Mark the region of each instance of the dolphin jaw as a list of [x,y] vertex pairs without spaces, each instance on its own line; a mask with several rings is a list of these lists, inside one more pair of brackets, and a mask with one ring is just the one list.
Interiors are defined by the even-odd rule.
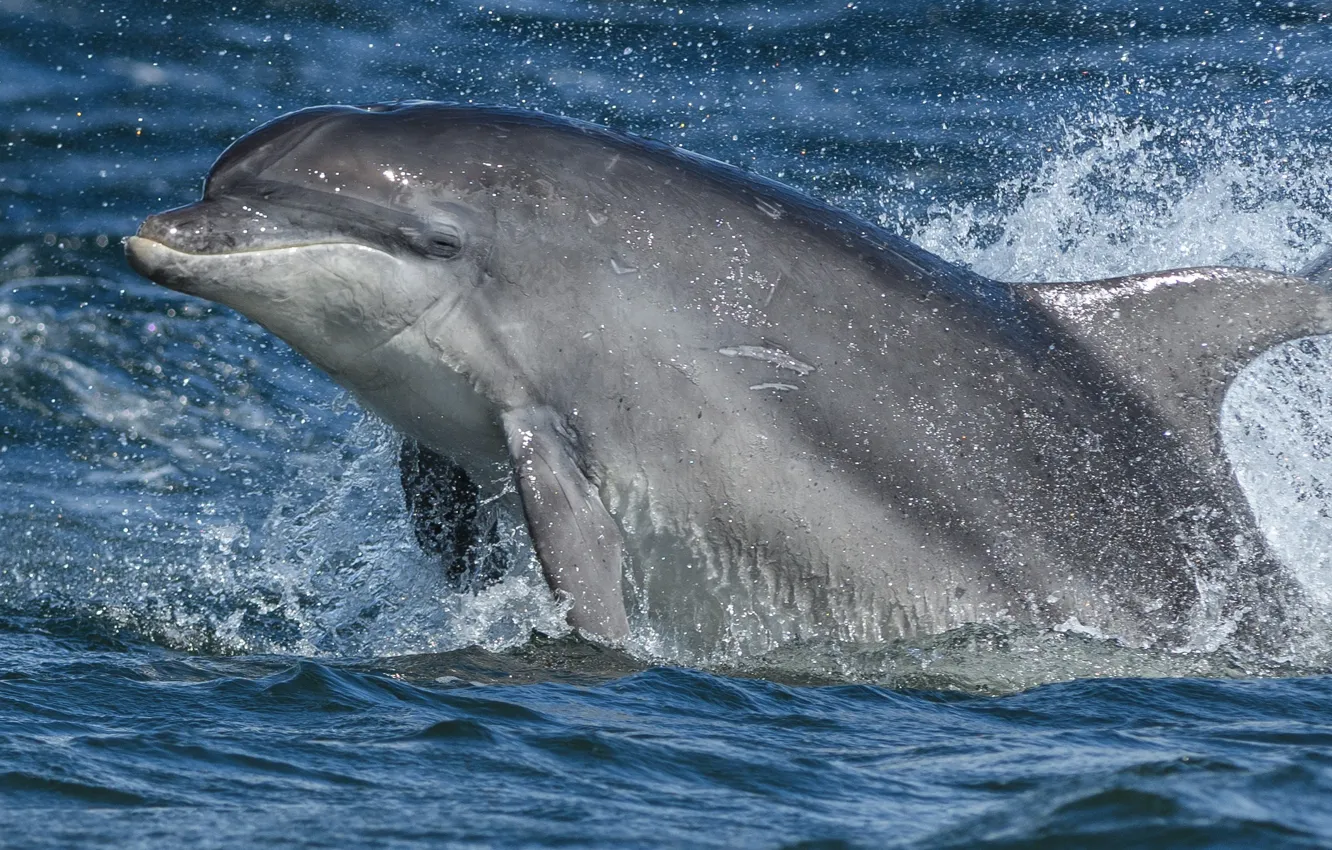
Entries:
[[176,256],[184,254],[154,240],[136,235],[127,238],[124,242],[128,264],[134,271],[158,284],[177,291],[189,292],[190,288],[186,285],[187,279],[174,273],[175,269],[179,264],[175,260]]
[[387,252],[358,242],[342,240],[315,241],[274,246],[211,252],[194,252],[181,250],[152,237],[137,235],[124,239],[127,261],[133,270],[161,286],[184,293],[226,302],[208,285],[211,279],[225,277],[234,279],[233,261],[260,260],[281,260],[286,255],[295,256],[313,249],[342,248],[372,252],[393,260]]
[[[356,369],[365,354],[413,323],[439,296],[398,258],[379,249],[352,241],[323,241],[277,247],[213,253],[193,253],[179,250],[152,237],[134,236],[125,241],[128,263],[142,275],[169,289],[216,302],[232,308],[269,329],[335,377]],[[388,291],[397,296],[389,302],[382,295]]]
[[124,242],[129,260],[136,271],[140,271],[140,263],[154,251],[163,250],[180,257],[201,258],[220,258],[262,254],[328,246],[348,246],[387,255],[388,253],[378,248],[355,241],[342,239],[322,240],[289,243],[277,245],[218,251],[189,251],[174,247],[156,238],[136,234],[125,238]]

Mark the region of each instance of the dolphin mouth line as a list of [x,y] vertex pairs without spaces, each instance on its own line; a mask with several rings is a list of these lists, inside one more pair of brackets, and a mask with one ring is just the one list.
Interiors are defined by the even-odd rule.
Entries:
[[318,247],[345,246],[359,248],[390,256],[388,252],[364,243],[346,240],[315,241],[268,247],[250,248],[229,251],[207,252],[190,251],[175,247],[154,237],[135,234],[125,238],[124,242],[127,248],[133,252],[136,240],[143,243],[148,243],[180,255],[199,258],[230,257]]

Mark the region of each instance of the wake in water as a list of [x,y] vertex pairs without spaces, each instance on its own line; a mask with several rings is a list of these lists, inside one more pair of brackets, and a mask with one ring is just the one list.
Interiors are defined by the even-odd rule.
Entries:
[[[172,647],[219,654],[291,653],[332,657],[370,657],[430,653],[530,651],[530,634],[564,635],[563,611],[550,597],[517,517],[501,517],[500,544],[511,571],[502,582],[476,593],[452,591],[414,542],[398,484],[396,435],[352,409],[325,381],[254,327],[183,300],[165,309],[157,291],[147,295],[79,277],[45,278],[30,251],[8,266],[18,298],[2,306],[0,339],[7,391],[33,414],[12,444],[46,448],[0,453],[0,463],[21,488],[2,503],[7,527],[21,530],[27,541],[0,555],[0,589],[12,610],[92,618]],[[939,206],[883,222],[927,248],[997,279],[1079,280],[1168,267],[1221,264],[1298,270],[1332,235],[1332,168],[1315,142],[1277,153],[1263,143],[1261,122],[1248,115],[1156,128],[1104,113],[1073,121],[1037,175],[1008,180],[987,200]],[[1222,426],[1226,449],[1272,547],[1309,595],[1311,610],[1299,642],[1271,656],[1236,653],[1224,624],[1203,624],[1193,653],[1177,654],[1121,644],[1114,636],[996,624],[886,645],[794,644],[756,658],[725,650],[701,658],[652,633],[637,634],[628,650],[638,658],[789,678],[1005,691],[1077,676],[1266,674],[1325,668],[1329,634],[1321,624],[1332,599],[1332,524],[1328,523],[1332,444],[1326,387],[1332,374],[1326,343],[1304,340],[1266,353],[1240,376],[1227,399]],[[96,298],[108,305],[77,325],[63,319]],[[108,261],[85,245],[72,251],[94,268]]]

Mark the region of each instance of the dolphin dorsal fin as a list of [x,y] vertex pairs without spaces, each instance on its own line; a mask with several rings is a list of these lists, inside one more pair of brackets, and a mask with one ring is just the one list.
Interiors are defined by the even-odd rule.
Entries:
[[1047,317],[1066,344],[1079,348],[1159,413],[1178,438],[1200,459],[1216,458],[1220,407],[1230,382],[1250,360],[1282,341],[1332,332],[1332,290],[1306,279],[1256,269],[1208,267],[1178,270],[1081,283],[1017,284],[1014,290]]
[[1299,272],[1299,276],[1320,284],[1332,286],[1332,249],[1328,249]]

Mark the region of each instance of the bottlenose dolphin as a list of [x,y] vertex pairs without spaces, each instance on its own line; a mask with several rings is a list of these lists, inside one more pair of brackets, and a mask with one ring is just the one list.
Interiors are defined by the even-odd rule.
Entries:
[[1217,439],[1218,408],[1231,377],[1256,354],[1283,340],[1332,331],[1332,297],[1311,281],[1255,269],[1195,268],[1085,283],[1013,284],[989,280],[788,187],[661,143],[537,112],[413,102],[363,107],[323,106],[286,115],[237,140],[210,170],[200,202],[149,217],[126,245],[131,266],[159,284],[233,307],[285,340],[412,440],[458,467],[457,498],[517,498],[549,587],[569,604],[570,624],[612,640],[638,629],[695,649],[761,648],[804,636],[872,640],[939,631],[972,621],[1011,621],[1095,628],[1137,642],[1188,643],[1198,627],[1267,629],[1290,589],[1264,543]]

